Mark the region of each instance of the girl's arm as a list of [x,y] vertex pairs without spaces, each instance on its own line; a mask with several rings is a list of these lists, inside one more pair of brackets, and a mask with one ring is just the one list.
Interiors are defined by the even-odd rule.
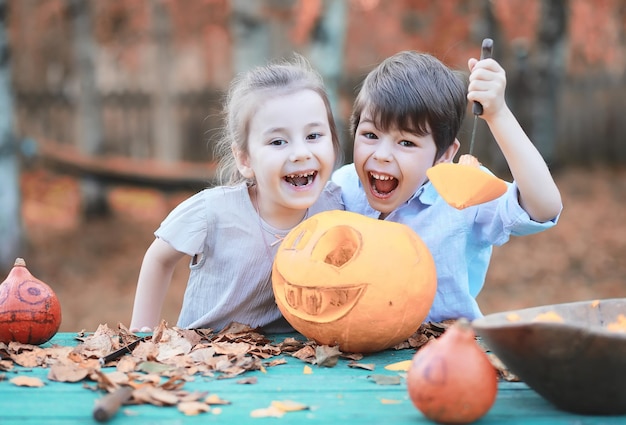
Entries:
[[159,324],[162,306],[176,265],[185,254],[175,250],[167,243],[157,237],[147,250],[143,260],[139,275],[130,328],[131,332],[150,331]]
[[553,219],[560,213],[562,206],[561,195],[543,158],[525,133],[517,120],[506,104],[504,98],[506,83],[505,72],[497,62],[492,59],[486,59],[479,61],[470,58],[468,65],[471,72],[468,90],[468,101],[479,101],[483,107],[483,113],[481,117],[485,119],[507,162],[520,193],[520,204],[534,221],[543,222]]

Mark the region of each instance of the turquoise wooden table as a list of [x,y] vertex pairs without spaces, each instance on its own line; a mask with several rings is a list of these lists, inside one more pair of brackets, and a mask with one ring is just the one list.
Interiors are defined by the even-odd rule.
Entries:
[[[231,403],[194,416],[187,416],[174,407],[160,407],[148,404],[123,406],[107,423],[114,424],[190,424],[199,423],[260,424],[271,423],[282,424],[303,423],[336,424],[431,424],[412,404],[408,395],[403,373],[385,369],[386,365],[412,359],[414,349],[390,350],[366,356],[358,362],[374,366],[373,370],[349,366],[351,360],[341,359],[333,368],[310,365],[310,373],[304,373],[308,363],[288,355],[279,355],[286,360],[284,364],[260,370],[247,372],[235,378],[223,379],[200,377],[185,383],[185,390],[207,392]],[[19,366],[0,374],[0,425],[55,424],[81,424],[98,423],[93,417],[94,403],[105,393],[87,388],[85,382],[70,383],[49,381],[47,368],[27,368]],[[584,416],[566,413],[555,408],[523,383],[501,381],[495,405],[478,423],[483,424],[562,424],[580,425],[626,424],[626,416]],[[269,407],[273,401],[288,401],[302,404],[308,409],[288,412],[281,417],[254,417],[252,412]],[[74,346],[78,343],[73,333],[60,333],[43,346]],[[34,388],[13,385],[11,381],[16,376],[39,377],[46,385]],[[400,376],[399,384],[383,385],[375,379],[385,375],[392,381]],[[240,382],[241,378],[256,378],[256,383],[246,384]],[[114,367],[103,367],[102,373],[113,372]]]

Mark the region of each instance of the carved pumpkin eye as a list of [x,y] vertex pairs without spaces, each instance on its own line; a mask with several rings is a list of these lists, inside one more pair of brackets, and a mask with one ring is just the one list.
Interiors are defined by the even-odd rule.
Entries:
[[323,261],[327,264],[337,267],[341,267],[345,265],[352,259],[357,257],[361,244],[361,235],[353,228],[349,226],[343,225],[334,227],[330,229],[322,235],[312,251],[311,257],[313,261]]
[[372,352],[388,348],[404,340],[417,329],[428,313],[436,292],[436,274],[432,256],[419,236],[408,227],[397,223],[383,221],[344,211],[328,211],[313,216],[292,230],[280,246],[275,258],[272,276],[274,292],[279,309],[294,328],[304,335],[324,345],[338,345],[345,352]]

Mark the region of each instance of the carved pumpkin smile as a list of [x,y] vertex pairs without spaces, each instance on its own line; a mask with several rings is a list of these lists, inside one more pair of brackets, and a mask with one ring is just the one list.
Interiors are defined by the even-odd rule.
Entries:
[[286,306],[292,314],[297,314],[303,319],[323,323],[337,320],[345,316],[358,302],[361,296],[365,291],[367,284],[351,286],[330,287],[326,288],[320,287],[312,287],[297,285],[286,282],[284,285],[284,297],[286,302]]

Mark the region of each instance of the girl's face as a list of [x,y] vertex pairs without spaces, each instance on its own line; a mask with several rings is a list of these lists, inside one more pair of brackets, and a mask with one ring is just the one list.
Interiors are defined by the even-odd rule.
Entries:
[[[408,133],[395,129],[384,131],[377,128],[368,109],[365,107],[355,133],[354,150],[353,154],[356,171],[363,186],[370,206],[376,210],[382,213],[380,218],[384,218],[410,198],[427,179],[426,170],[434,165],[437,149],[431,134],[420,136],[413,133]],[[450,162],[458,149],[459,145],[457,140],[436,162]]]
[[309,90],[301,90],[296,92],[271,97],[260,103],[249,124],[248,143],[248,154],[236,155],[240,172],[246,177],[256,179],[256,189],[252,194],[261,215],[264,220],[278,228],[290,228],[299,222],[304,216],[306,211],[319,197],[333,170],[335,158],[331,131],[324,102],[316,92]]

